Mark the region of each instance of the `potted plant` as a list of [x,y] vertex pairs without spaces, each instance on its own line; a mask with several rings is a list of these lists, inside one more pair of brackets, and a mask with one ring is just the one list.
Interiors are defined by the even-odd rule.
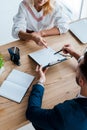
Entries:
[[2,54],[0,54],[0,76],[1,74],[4,70],[4,60]]

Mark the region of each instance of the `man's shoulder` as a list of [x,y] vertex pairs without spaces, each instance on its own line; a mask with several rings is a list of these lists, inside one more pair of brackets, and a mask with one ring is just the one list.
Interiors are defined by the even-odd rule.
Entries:
[[72,110],[76,109],[76,106],[78,109],[79,106],[77,102],[73,99],[71,100],[67,100],[62,103],[60,103],[57,105],[55,107],[56,110],[64,112],[63,111],[67,112],[66,111],[68,112],[69,110],[74,109]]

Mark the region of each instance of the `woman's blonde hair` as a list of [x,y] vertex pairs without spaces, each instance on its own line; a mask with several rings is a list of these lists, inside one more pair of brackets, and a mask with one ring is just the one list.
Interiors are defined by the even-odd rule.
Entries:
[[[44,4],[42,8],[43,8],[43,14],[44,16],[50,13],[51,13],[54,8],[53,4],[54,6],[53,2],[56,0],[49,0],[45,3],[47,4]],[[34,7],[34,0],[30,0],[31,3]]]
[[53,0],[48,0],[44,6],[43,4],[43,14],[44,16],[52,12],[52,11],[54,7],[52,1]]

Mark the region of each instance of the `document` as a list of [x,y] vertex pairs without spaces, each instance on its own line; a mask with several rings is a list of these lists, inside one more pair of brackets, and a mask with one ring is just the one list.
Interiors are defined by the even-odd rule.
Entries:
[[36,64],[42,65],[44,67],[50,66],[55,64],[58,63],[62,62],[62,61],[66,60],[66,57],[60,54],[59,53],[55,54],[56,51],[49,47],[47,48],[45,48],[35,52],[28,54],[28,56],[34,60],[36,62],[38,63]]
[[2,96],[9,99],[14,101],[18,103],[20,103],[22,100],[27,90],[34,79],[34,76],[31,75],[20,71],[15,69],[13,69],[10,74],[9,74],[7,78],[2,84],[0,87],[0,96]]

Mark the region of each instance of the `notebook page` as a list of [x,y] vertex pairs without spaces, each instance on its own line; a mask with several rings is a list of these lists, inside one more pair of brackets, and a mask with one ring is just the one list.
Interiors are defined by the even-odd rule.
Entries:
[[18,102],[19,104],[22,99],[26,91],[26,88],[24,88],[20,86],[17,84],[15,84],[6,80],[5,80],[1,86],[0,89],[0,96],[2,96],[17,102]]
[[16,84],[20,85],[22,87],[28,88],[31,83],[34,79],[34,76],[31,75],[17,70],[13,69],[11,73],[9,75],[6,80],[7,80]]

